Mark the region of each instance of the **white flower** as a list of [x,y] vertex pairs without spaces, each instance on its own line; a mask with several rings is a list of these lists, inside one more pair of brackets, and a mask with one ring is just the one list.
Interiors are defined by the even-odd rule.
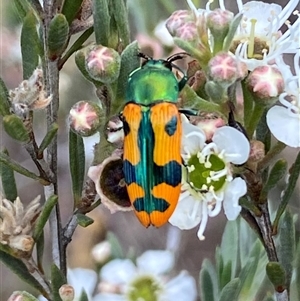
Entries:
[[280,95],[279,100],[283,106],[276,105],[269,110],[267,114],[267,123],[270,130],[275,137],[280,141],[291,147],[300,147],[300,86],[299,79],[300,75],[299,68],[300,70],[299,63],[300,51],[298,51],[294,57],[294,62],[295,76],[289,70],[285,70],[286,81],[286,85],[285,92]]
[[207,223],[208,217],[216,216],[221,210],[222,202],[226,217],[230,220],[235,220],[241,209],[238,202],[240,197],[244,195],[247,189],[245,181],[240,178],[233,178],[231,167],[231,163],[236,164],[242,164],[249,158],[250,146],[249,142],[243,134],[232,127],[226,126],[216,129],[215,133],[212,138],[212,143],[205,144],[205,135],[199,128],[187,123],[183,122],[183,151],[182,156],[186,167],[183,171],[183,179],[182,190],[177,207],[169,220],[170,223],[182,229],[190,229],[196,226],[200,223],[198,234],[199,239],[204,239],[203,234]]
[[[259,66],[274,63],[274,60],[284,53],[293,53],[299,46],[299,39],[300,17],[292,25],[288,20],[292,13],[299,16],[298,11],[294,11],[299,1],[295,0],[288,1],[284,8],[277,4],[271,3],[271,4],[258,1],[250,1],[244,4],[241,0],[236,0],[239,12],[237,17],[243,13],[243,17],[234,37],[235,52],[242,62],[246,63],[250,71]],[[206,14],[211,11],[210,6],[214,1],[207,1],[206,11],[201,9],[197,10],[191,0],[187,0],[188,5],[197,15]],[[224,0],[219,0],[219,5],[221,9],[226,10]],[[280,30],[285,23],[287,29],[283,34]]]
[[101,292],[94,297],[93,301],[136,301],[140,300],[149,301],[191,301],[195,300],[197,294],[195,281],[187,272],[183,271],[179,275],[172,279],[168,278],[167,273],[174,267],[174,256],[172,252],[159,250],[149,250],[136,259],[136,266],[130,259],[116,259],[111,261],[102,268],[100,274],[101,281],[99,287]]

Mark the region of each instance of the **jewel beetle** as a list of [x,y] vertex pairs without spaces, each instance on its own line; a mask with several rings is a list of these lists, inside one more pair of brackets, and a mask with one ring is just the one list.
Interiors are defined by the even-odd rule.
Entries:
[[[146,227],[150,225],[159,227],[166,223],[175,209],[179,198],[181,187],[181,169],[182,161],[180,152],[182,131],[180,116],[177,106],[178,96],[187,81],[187,77],[181,69],[172,62],[184,58],[185,53],[176,54],[165,60],[161,59],[155,60],[139,52],[138,56],[144,59],[143,64],[129,75],[126,92],[126,102],[121,117],[123,122],[124,138],[124,146],[123,163],[124,177],[130,201],[140,222]],[[172,71],[173,67],[184,75],[179,81]]]

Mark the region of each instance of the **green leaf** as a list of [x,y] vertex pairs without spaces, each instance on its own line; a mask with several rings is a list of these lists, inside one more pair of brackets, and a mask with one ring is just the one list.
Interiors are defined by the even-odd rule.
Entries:
[[[0,164],[0,173],[2,184],[3,191],[6,199],[13,201],[17,198],[18,195],[17,190],[13,169],[7,165],[3,164]],[[2,152],[8,156],[9,156],[9,154],[7,150],[5,150]]]
[[37,24],[36,26],[37,21],[35,16],[33,10],[30,10],[27,14],[24,20],[21,33],[21,47],[23,67],[23,79],[28,79],[32,74],[37,67],[39,62],[40,42],[37,30]]
[[223,51],[227,51],[229,50],[233,40],[235,36],[236,31],[243,17],[243,15],[241,14],[239,15],[237,15],[233,20],[230,25],[229,30],[226,37],[224,41],[223,47]]
[[124,106],[124,99],[126,91],[127,83],[129,75],[132,71],[139,67],[140,63],[140,60],[137,55],[139,50],[139,49],[138,45],[136,41],[134,41],[125,48],[121,55],[121,63],[120,72],[118,80],[117,87],[116,98],[112,104],[113,106],[112,114],[117,114],[120,110],[121,106]]
[[82,4],[83,0],[65,0],[62,9],[62,14],[65,15],[66,20],[67,20],[69,25],[71,25],[72,22],[75,18],[79,12]]
[[93,219],[81,213],[77,213],[76,215],[77,221],[80,226],[85,228],[86,227],[87,227],[93,223],[94,221]]
[[278,253],[279,261],[284,269],[286,274],[286,280],[285,287],[289,288],[292,276],[293,270],[293,266],[295,250],[295,227],[292,214],[289,210],[286,210],[282,217],[279,227],[279,240],[280,242],[278,248]]
[[300,242],[298,239],[298,243],[297,248],[295,254],[295,259],[293,263],[294,271],[293,270],[294,276],[291,285],[290,289],[291,301],[296,301],[300,300],[300,290],[299,286],[300,280]]
[[217,277],[216,272],[213,266],[209,260],[208,259],[204,259],[200,272],[200,296],[202,301],[217,301],[218,291]]
[[42,232],[39,237],[36,241],[36,251],[37,261],[37,265],[39,269],[42,273],[44,272],[43,269],[43,258],[45,242],[44,237],[44,232]]
[[41,157],[43,155],[43,151],[49,146],[53,139],[56,135],[58,130],[58,125],[57,123],[53,123],[50,128],[49,130],[42,141],[40,146],[38,150],[38,157]]
[[110,243],[111,247],[111,255],[113,259],[122,258],[124,258],[124,255],[122,247],[117,237],[114,233],[109,231],[108,233],[107,231],[106,240]]
[[93,0],[93,10],[94,24],[94,28],[96,44],[100,44],[104,46],[108,46],[109,42],[110,34],[110,20],[111,18],[109,13],[108,2],[107,0]]
[[33,235],[32,236],[35,241],[38,241],[40,237],[43,232],[44,227],[52,211],[52,210],[57,203],[58,201],[58,196],[56,195],[51,195],[45,203],[43,207],[42,211],[39,216],[37,220],[33,231]]
[[70,130],[69,133],[69,153],[70,167],[72,182],[72,188],[74,199],[74,206],[76,207],[81,200],[83,185],[85,173],[85,152],[84,147],[83,138]]
[[238,296],[239,290],[240,280],[237,278],[235,278],[232,280],[222,289],[219,301],[233,301],[238,300]]
[[1,78],[0,79],[0,115],[5,116],[10,114],[10,109],[9,96],[7,88],[5,84]]
[[260,195],[259,199],[261,202],[265,202],[267,199],[268,192],[278,184],[278,183],[286,173],[288,165],[286,160],[284,159],[279,159],[274,165],[270,172],[269,177],[262,190]]
[[49,185],[50,183],[33,173],[28,170],[20,165],[15,161],[5,154],[0,152],[0,163],[8,166],[15,171],[25,176],[33,179],[38,181],[43,185]]
[[31,7],[28,1],[26,0],[13,0],[13,2],[17,11],[19,17],[22,22],[23,22],[23,18],[24,19],[31,8]]
[[51,21],[49,26],[48,43],[48,55],[51,60],[55,60],[56,59],[63,53],[67,46],[69,38],[69,26],[68,22],[66,18],[63,14],[56,14],[52,20]]
[[62,301],[62,300],[59,294],[59,288],[63,285],[67,283],[65,276],[63,274],[55,264],[52,264],[51,269],[51,284],[53,297],[53,301]]
[[38,301],[38,299],[34,297],[34,296],[29,293],[25,291],[14,291],[12,295],[10,296],[9,300],[14,300],[31,301]]
[[278,262],[268,262],[266,266],[266,272],[269,279],[272,283],[273,284],[275,289],[277,292],[281,292],[285,289],[286,277],[285,271],[281,264]]
[[3,117],[3,124],[4,128],[8,135],[12,137],[14,139],[23,142],[28,142],[30,139],[28,132],[21,119],[17,116],[13,114],[11,115],[7,115]]
[[37,289],[40,293],[45,294],[46,294],[45,290],[44,289],[41,285],[31,274],[28,270],[25,264],[19,259],[7,253],[1,249],[0,252],[0,260],[15,274],[26,283],[30,285],[33,288]]
[[281,202],[278,209],[276,213],[276,216],[273,225],[273,232],[277,234],[277,229],[279,221],[281,216],[285,210],[288,203],[293,193],[297,183],[298,177],[299,179],[300,169],[300,153],[299,151],[296,159],[293,165],[290,170],[290,178],[289,176],[288,184],[281,199]]
[[89,301],[89,300],[86,292],[83,288],[80,296],[79,301]]
[[119,37],[121,40],[123,45],[126,46],[130,43],[130,34],[128,18],[128,14],[124,0],[116,0],[112,1],[112,10],[111,17],[112,15],[115,19],[119,35]]

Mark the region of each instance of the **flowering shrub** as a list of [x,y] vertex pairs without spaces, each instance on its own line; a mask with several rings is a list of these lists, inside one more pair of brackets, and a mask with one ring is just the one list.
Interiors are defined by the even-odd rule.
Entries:
[[[195,300],[199,297],[201,301],[248,300],[300,300],[300,245],[295,226],[296,218],[289,203],[293,193],[299,194],[296,185],[300,171],[300,142],[299,51],[300,14],[296,9],[299,0],[291,0],[283,7],[274,3],[236,0],[237,14],[229,9],[229,1],[208,1],[205,8],[197,8],[191,0],[186,0],[177,11],[171,1],[147,1],[142,5],[136,0],[64,0],[26,0],[14,2],[22,23],[21,44],[23,79],[17,88],[9,90],[6,83],[0,78],[0,103],[1,125],[6,133],[26,150],[37,170],[32,171],[12,158],[7,149],[0,150],[1,199],[0,204],[0,260],[36,291],[32,294],[15,289],[8,300],[109,300],[144,301]],[[68,269],[66,251],[77,226],[87,227],[95,221],[86,215],[101,205],[109,209],[110,213],[135,211],[143,216],[155,216],[159,223],[170,222],[166,250],[149,250],[139,256],[134,252],[125,255],[116,238],[105,240],[90,252],[96,263],[94,269]],[[215,266],[207,258],[202,262],[198,289],[194,277],[186,270],[178,272],[175,266],[181,231],[199,227],[195,240],[209,240],[205,233],[208,220],[219,215],[222,208],[228,221],[220,246],[215,253]],[[59,122],[60,104],[60,76],[71,56],[84,79],[93,85],[97,101],[75,99],[66,122]],[[67,161],[66,154],[58,154],[58,139],[66,123],[69,130],[69,168],[72,182],[73,206],[66,225],[62,225],[62,185],[58,176],[58,158]],[[22,203],[15,177],[15,171],[43,186],[45,203],[41,204],[39,195],[26,206]],[[43,265],[45,225],[50,226],[52,265],[49,277]],[[165,21],[147,27],[152,21],[149,11],[158,10],[158,2],[170,11]],[[45,112],[47,125],[40,143],[35,137],[43,132],[35,125],[39,111]],[[170,50],[174,53],[167,61],[158,56],[153,59],[140,52],[141,47],[166,57]],[[136,22],[137,40],[131,41],[129,13],[133,16],[132,25]],[[286,159],[278,157],[285,148],[298,152],[297,156]],[[93,151],[92,164],[86,168],[87,147]],[[96,137],[94,147],[85,146],[86,137]],[[283,191],[271,199],[270,192],[276,187]],[[175,208],[165,219],[165,213],[172,204]],[[291,66],[287,63],[287,54],[294,60]],[[152,99],[153,95],[164,95],[163,99]],[[174,201],[174,185],[179,193]],[[137,75],[144,67],[145,77]],[[152,197],[145,200],[146,193]],[[128,99],[132,94],[137,99]]]

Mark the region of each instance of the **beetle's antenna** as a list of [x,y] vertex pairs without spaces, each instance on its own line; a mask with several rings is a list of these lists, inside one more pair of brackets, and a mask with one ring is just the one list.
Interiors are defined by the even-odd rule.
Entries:
[[141,52],[138,52],[137,56],[146,60],[148,61],[153,59],[152,58],[152,57],[149,56]]
[[173,55],[172,55],[168,58],[167,59],[168,63],[169,61],[170,63],[175,61],[181,59],[185,58],[187,56],[191,57],[188,53],[184,52],[180,52],[182,53],[177,53]]

